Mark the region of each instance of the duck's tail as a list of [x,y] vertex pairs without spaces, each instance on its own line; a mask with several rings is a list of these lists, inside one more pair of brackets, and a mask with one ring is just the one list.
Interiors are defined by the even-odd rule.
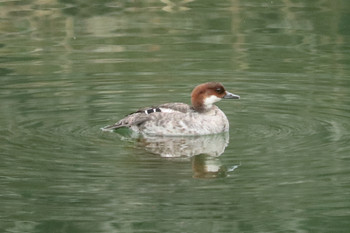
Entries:
[[116,124],[112,125],[108,125],[100,129],[103,131],[108,131],[110,132],[115,130],[119,128],[125,127],[125,125],[121,124],[119,122]]

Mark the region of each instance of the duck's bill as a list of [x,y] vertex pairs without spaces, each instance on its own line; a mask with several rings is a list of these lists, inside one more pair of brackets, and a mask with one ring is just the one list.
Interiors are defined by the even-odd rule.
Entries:
[[227,91],[226,90],[226,95],[222,98],[227,99],[240,99],[240,96],[238,95],[236,95]]

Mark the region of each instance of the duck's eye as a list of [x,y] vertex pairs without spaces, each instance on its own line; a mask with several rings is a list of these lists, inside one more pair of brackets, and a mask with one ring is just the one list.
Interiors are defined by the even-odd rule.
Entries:
[[222,94],[223,93],[223,89],[221,88],[217,88],[216,91],[217,93]]

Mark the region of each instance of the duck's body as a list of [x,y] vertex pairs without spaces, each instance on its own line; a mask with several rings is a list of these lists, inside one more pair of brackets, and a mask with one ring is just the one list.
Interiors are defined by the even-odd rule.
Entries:
[[214,103],[224,98],[227,99],[239,99],[239,96],[233,94],[226,91],[220,83],[211,82],[198,85],[192,92],[192,106],[182,103],[168,103],[153,107],[141,109],[134,113],[130,114],[113,125],[104,127],[103,130],[110,130],[127,127],[136,132],[149,135],[175,136],[192,135],[203,135],[214,134],[229,131],[229,123],[226,116]]

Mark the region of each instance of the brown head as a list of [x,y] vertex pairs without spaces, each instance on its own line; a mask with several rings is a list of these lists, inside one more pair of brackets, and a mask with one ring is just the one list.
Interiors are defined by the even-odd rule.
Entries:
[[239,99],[240,97],[229,92],[225,90],[225,89],[221,83],[215,82],[207,82],[209,83],[204,83],[199,85],[195,87],[191,94],[191,100],[193,108],[197,111],[200,112],[206,111],[212,108],[212,105],[216,102],[220,101],[222,99]]

